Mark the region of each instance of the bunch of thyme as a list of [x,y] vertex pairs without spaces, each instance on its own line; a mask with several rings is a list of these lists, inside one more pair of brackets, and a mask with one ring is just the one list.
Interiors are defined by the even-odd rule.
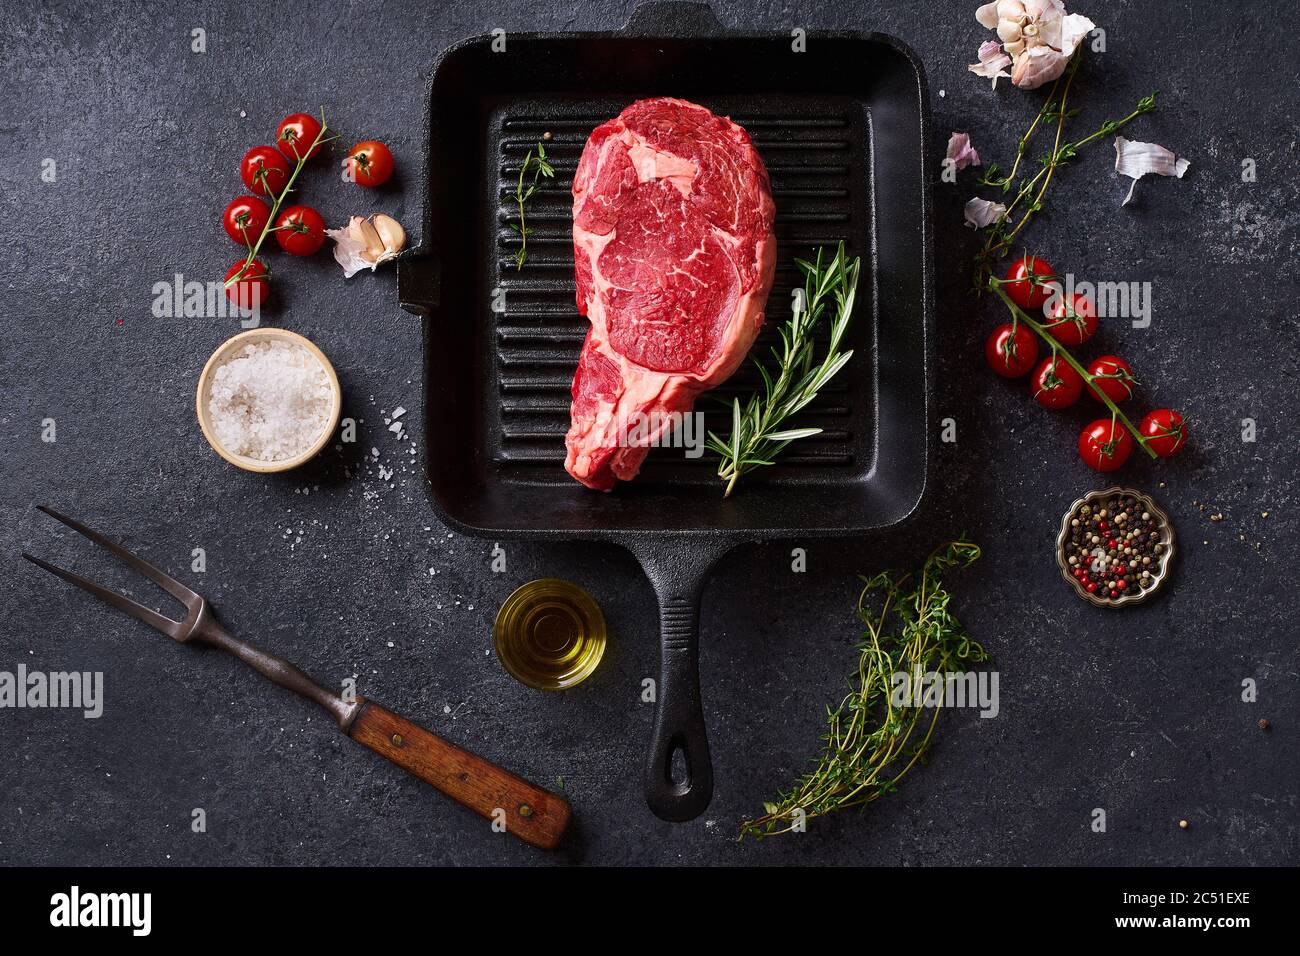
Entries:
[[[930,554],[918,574],[896,575],[887,572],[865,578],[856,611],[866,629],[859,645],[859,665],[850,691],[835,710],[828,709],[829,727],[817,766],[774,802],[764,804],[765,814],[740,824],[740,836],[765,837],[798,830],[798,822],[850,807],[862,806],[896,790],[900,781],[926,754],[943,707],[897,707],[891,698],[894,674],[959,673],[991,659],[982,646],[973,640],[949,609],[950,597],[941,580],[948,568],[970,566],[981,554],[979,546],[964,539],[943,544]],[[879,597],[875,606],[867,606],[870,595]]]
[[[1004,214],[989,228],[984,245],[977,255],[974,283],[977,292],[987,288],[996,260],[1006,255],[1017,238],[1035,214],[1043,208],[1045,194],[1056,170],[1072,162],[1082,148],[1099,139],[1113,135],[1136,118],[1155,109],[1158,90],[1141,99],[1133,111],[1118,120],[1106,120],[1097,130],[1078,140],[1066,140],[1064,136],[1066,121],[1079,113],[1078,109],[1069,106],[1071,88],[1085,49],[1079,46],[1062,76],[1055,81],[1044,104],[1025,133],[1018,141],[1016,157],[1009,171],[1003,176],[997,163],[990,163],[979,181],[981,185],[997,187],[1005,193],[1016,190]],[[1055,134],[1051,150],[1039,158],[1039,169],[1032,177],[1017,180],[1033,137],[1041,126],[1048,126],[1055,123]]]

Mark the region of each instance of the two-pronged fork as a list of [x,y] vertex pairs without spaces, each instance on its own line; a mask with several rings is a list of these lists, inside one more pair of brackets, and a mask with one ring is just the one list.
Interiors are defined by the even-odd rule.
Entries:
[[172,620],[135,601],[24,552],[22,557],[144,622],[181,643],[196,642],[214,646],[233,654],[270,680],[318,704],[332,716],[344,733],[482,816],[503,824],[506,830],[532,845],[547,849],[555,847],[570,821],[571,811],[568,802],[448,742],[362,696],[350,701],[325,689],[292,664],[232,636],[219,624],[205,598],[120,546],[74,520],[47,507],[37,505],[38,509],[77,531],[155,582],[184,605],[187,613],[181,621]]

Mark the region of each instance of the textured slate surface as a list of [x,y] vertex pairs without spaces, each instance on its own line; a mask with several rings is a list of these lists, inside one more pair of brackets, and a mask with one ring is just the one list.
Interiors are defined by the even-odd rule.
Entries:
[[[1103,279],[1151,281],[1155,308],[1150,329],[1108,328],[1103,342],[1131,359],[1147,392],[1194,419],[1191,452],[1164,467],[1133,460],[1123,478],[1157,495],[1174,518],[1183,546],[1167,594],[1127,613],[1098,613],[1070,594],[1050,561],[1055,524],[1076,494],[1099,485],[1073,451],[1084,410],[1053,417],[983,369],[982,342],[998,313],[965,295],[974,237],[960,222],[973,181],[936,185],[940,344],[938,414],[956,418],[958,443],[943,446],[927,507],[909,527],[873,540],[777,543],[735,551],[706,589],[702,675],[718,788],[707,815],[688,825],[661,824],[644,809],[638,780],[652,712],[639,702],[640,681],[656,670],[654,597],[631,557],[612,547],[510,544],[506,574],[489,572],[491,543],[451,535],[430,518],[417,457],[382,428],[381,413],[402,404],[413,429],[421,416],[419,325],[397,307],[392,272],[342,285],[332,260],[280,262],[281,307],[269,321],[310,335],[333,359],[347,392],[345,413],[364,419],[358,447],[285,478],[236,473],[209,451],[193,421],[193,384],[205,358],[233,330],[229,322],[151,316],[154,282],[219,277],[235,256],[216,219],[238,188],[236,162],[288,111],[322,104],[348,141],[374,135],[392,143],[402,174],[393,188],[362,198],[322,167],[308,175],[304,194],[335,221],[367,204],[415,223],[423,93],[433,53],[454,39],[495,29],[604,29],[623,23],[632,3],[525,6],[495,2],[308,5],[269,2],[177,14],[174,4],[30,7],[0,27],[0,169],[9,220],[0,393],[4,489],[0,501],[0,669],[104,670],[107,708],[99,721],[68,711],[0,711],[0,863],[276,864],[447,863],[1296,864],[1297,656],[1295,635],[1296,417],[1297,91],[1289,73],[1256,66],[1294,56],[1293,39],[1271,27],[1272,5],[1077,4],[1107,29],[1108,51],[1084,66],[1082,124],[1122,113],[1151,88],[1162,89],[1161,110],[1131,129],[1192,159],[1186,180],[1146,180],[1128,209],[1105,143],[1063,172],[1030,241],[1061,268]],[[931,545],[964,529],[987,548],[985,560],[953,583],[961,617],[1000,661],[1001,716],[950,715],[931,760],[894,798],[779,841],[735,843],[736,823],[805,766],[853,659],[855,573],[917,562]],[[363,691],[468,747],[570,795],[580,827],[566,852],[543,858],[333,733],[323,718],[221,655],[185,650],[68,590],[18,559],[23,548],[127,581],[31,509],[38,500],[63,506],[193,581],[215,600],[233,631],[283,653],[331,684],[355,674]],[[949,129],[969,130],[984,157],[1004,161],[1040,96],[980,82],[964,70],[984,36],[969,3],[718,4],[724,23],[787,32],[837,26],[897,33],[924,57],[934,101],[934,175]],[[490,654],[490,621],[515,585],[545,574],[581,581],[604,606],[614,638],[598,674],[578,691],[547,697],[512,682]],[[352,466],[374,445],[393,479]],[[809,572],[791,574],[789,553],[808,546]],[[206,549],[206,573],[186,572],[194,547]],[[206,29],[207,53],[190,52],[192,28]],[[1108,811],[1106,834],[1088,828],[1094,807]],[[193,808],[207,810],[207,833],[190,832]],[[57,443],[38,438],[45,417],[57,419]],[[1245,678],[1258,682],[1259,703],[1239,699]],[[1258,441],[1241,441],[1241,419],[1257,421]],[[1240,181],[1244,158],[1256,160],[1257,182]],[[56,183],[40,180],[43,159],[56,160]]]

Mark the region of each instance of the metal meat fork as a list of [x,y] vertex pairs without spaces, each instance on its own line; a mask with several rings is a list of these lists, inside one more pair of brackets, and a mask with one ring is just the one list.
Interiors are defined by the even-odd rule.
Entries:
[[312,701],[330,713],[344,733],[482,816],[504,824],[506,831],[535,846],[551,850],[560,840],[572,815],[568,802],[444,740],[375,703],[359,696],[351,702],[317,684],[296,666],[231,635],[217,621],[206,599],[149,563],[78,522],[40,504],[36,508],[93,541],[162,587],[186,607],[184,620],[172,620],[131,599],[24,552],[22,557],[144,622],[181,643],[195,642],[217,647],[236,656],[271,681]]

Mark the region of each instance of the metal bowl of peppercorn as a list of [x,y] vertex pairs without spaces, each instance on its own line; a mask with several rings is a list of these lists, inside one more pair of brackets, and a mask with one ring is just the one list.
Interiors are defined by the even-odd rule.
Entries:
[[1075,501],[1064,517],[1057,541],[1057,561],[1063,575],[1080,596],[1094,605],[1113,608],[1142,602],[1152,595],[1165,580],[1175,548],[1173,527],[1166,513],[1148,496],[1134,489],[1115,486],[1105,490],[1092,492]]

